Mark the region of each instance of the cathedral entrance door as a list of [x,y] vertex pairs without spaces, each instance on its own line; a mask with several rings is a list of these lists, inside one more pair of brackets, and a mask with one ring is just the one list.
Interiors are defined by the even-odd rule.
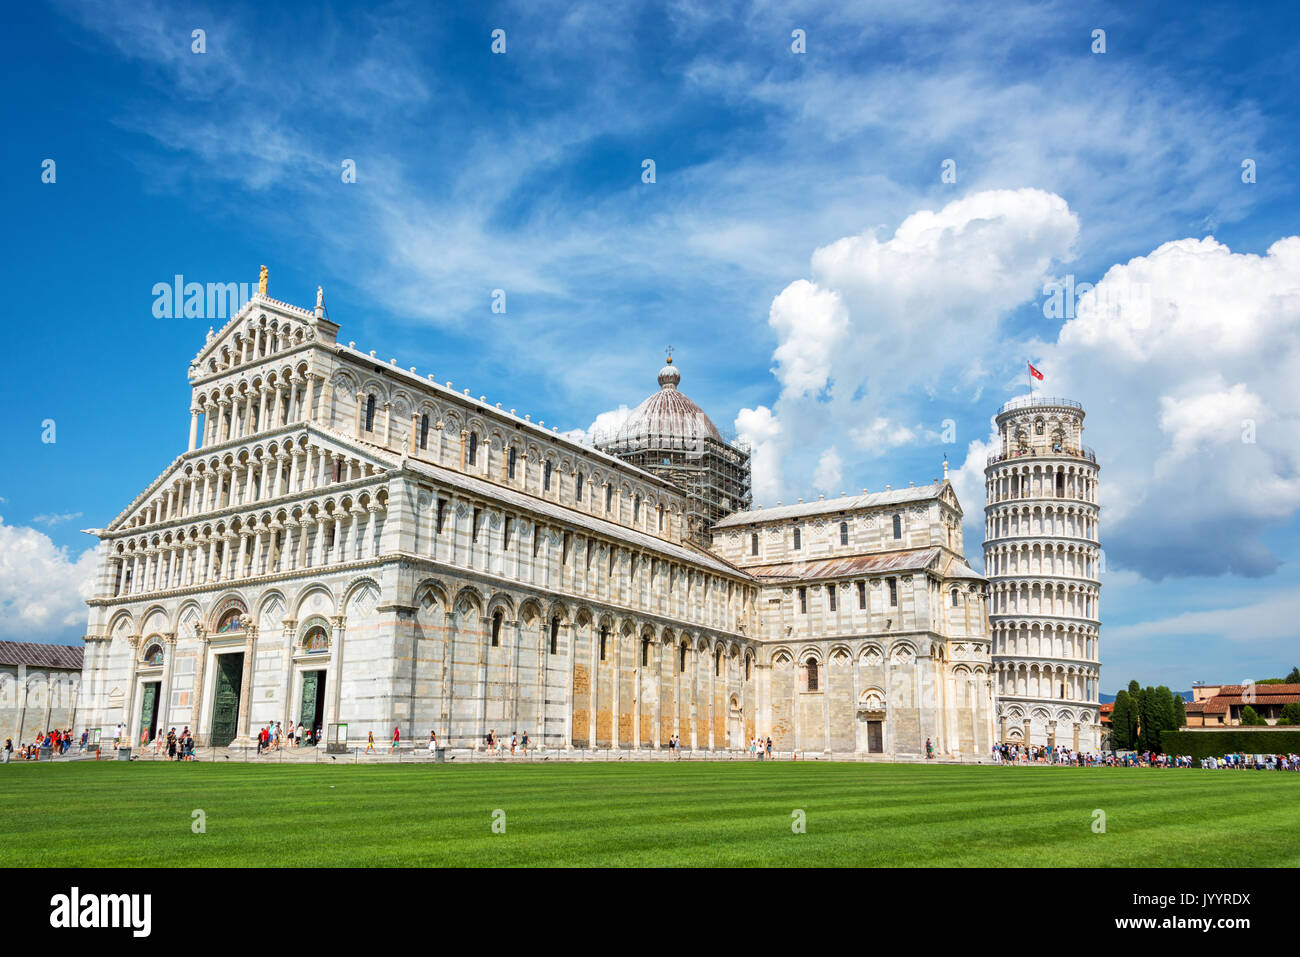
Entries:
[[236,736],[244,659],[243,653],[229,653],[216,656],[217,673],[210,743],[215,747],[226,747]]
[[302,694],[300,701],[300,721],[306,732],[312,732],[315,740],[320,736],[313,734],[323,721],[326,679],[326,672],[322,670],[303,672]]
[[879,720],[868,720],[867,725],[868,749],[868,753],[883,753],[883,722]]
[[151,741],[156,737],[158,716],[157,700],[160,687],[160,682],[151,682],[143,685],[142,705],[140,725],[142,730],[147,730],[148,734],[147,740]]

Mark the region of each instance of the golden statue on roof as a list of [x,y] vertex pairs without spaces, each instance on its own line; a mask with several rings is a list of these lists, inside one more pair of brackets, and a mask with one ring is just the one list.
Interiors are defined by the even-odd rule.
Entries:
[[267,287],[269,274],[266,266],[263,264],[260,268],[258,290],[259,295],[265,296],[267,293]]

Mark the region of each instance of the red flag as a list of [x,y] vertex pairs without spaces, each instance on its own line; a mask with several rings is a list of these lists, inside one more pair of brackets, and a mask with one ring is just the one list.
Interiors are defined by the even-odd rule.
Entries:
[[1044,377],[1042,373],[1038,370],[1030,362],[1029,367],[1029,371],[1032,377],[1039,380],[1043,380]]

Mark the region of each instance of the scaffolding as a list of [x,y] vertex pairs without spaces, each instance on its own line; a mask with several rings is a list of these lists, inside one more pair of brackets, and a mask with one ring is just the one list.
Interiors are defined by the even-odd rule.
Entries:
[[684,530],[688,539],[707,548],[710,544],[713,524],[728,514],[748,509],[752,504],[750,459],[752,450],[747,443],[726,436],[684,436],[679,434],[647,433],[633,426],[623,428],[595,438],[596,447],[671,483],[683,493],[687,501]]

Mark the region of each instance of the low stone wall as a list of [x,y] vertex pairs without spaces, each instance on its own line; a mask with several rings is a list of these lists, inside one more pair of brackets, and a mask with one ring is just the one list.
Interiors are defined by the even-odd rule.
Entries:
[[[746,750],[683,750],[678,757],[668,749],[572,749],[568,750],[538,749],[513,754],[492,752],[480,749],[442,749],[441,761],[450,764],[505,764],[589,762],[608,763],[636,763],[681,761],[696,762],[761,762]],[[342,753],[329,753],[323,748],[305,747],[268,750],[259,755],[256,748],[213,748],[205,746],[196,748],[195,757],[200,762],[241,762],[271,764],[437,764],[440,759],[425,748],[401,748],[396,751],[378,746],[368,754],[365,747],[353,747]],[[936,758],[927,760],[919,756],[837,753],[775,752],[770,761],[824,761],[828,762],[995,765],[992,759],[958,758]],[[132,749],[132,761],[167,761],[166,750],[157,751],[151,746],[143,750]],[[108,747],[101,752],[100,760],[114,760],[117,752]]]

